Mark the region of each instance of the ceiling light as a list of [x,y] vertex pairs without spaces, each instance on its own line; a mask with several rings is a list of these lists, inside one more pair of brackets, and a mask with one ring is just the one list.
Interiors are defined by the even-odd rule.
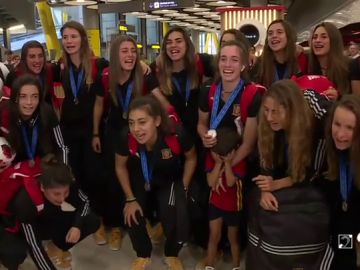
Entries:
[[125,13],[125,15],[138,16],[147,15],[147,13],[143,12],[131,12],[129,13]]
[[172,13],[176,13],[179,11],[175,10],[170,10],[165,9],[161,10],[156,10],[151,12],[154,14],[163,14]]
[[89,5],[87,6],[86,7],[86,8],[91,9],[97,10],[98,9],[98,5]]
[[211,6],[220,7],[224,7],[234,5],[236,5],[236,2],[227,1],[223,1],[221,0],[219,1],[206,3],[206,5]]
[[193,7],[191,8],[187,8],[183,9],[183,11],[188,12],[195,12],[193,13],[198,12],[203,12],[211,10],[208,8],[197,7]]
[[67,5],[80,6],[93,5],[98,3],[96,1],[88,0],[74,0],[76,1],[72,0],[74,1],[68,1],[64,3]]
[[114,3],[125,2],[132,1],[130,0],[105,0],[105,4],[106,2],[110,3]]

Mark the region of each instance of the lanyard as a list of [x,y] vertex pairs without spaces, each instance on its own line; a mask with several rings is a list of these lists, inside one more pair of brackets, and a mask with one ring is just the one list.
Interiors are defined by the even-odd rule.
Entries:
[[[185,94],[185,98],[186,106],[187,106],[190,96],[190,91],[191,83],[189,78],[187,78],[186,83]],[[174,84],[176,89],[181,96],[183,97],[183,95],[181,89],[179,80],[177,79],[173,76],[172,79],[173,84]]]
[[214,97],[214,101],[211,114],[210,127],[210,129],[216,129],[233,103],[235,99],[242,90],[243,90],[244,82],[245,81],[241,80],[240,81],[237,86],[228,99],[218,114],[217,114],[220,101],[220,98],[222,89],[222,85],[220,82],[217,86],[217,88]]
[[343,203],[347,204],[352,187],[353,179],[354,181],[354,176],[349,167],[346,161],[347,161],[346,154],[341,153],[340,158],[340,191],[343,202]]
[[155,166],[151,166],[149,169],[148,162],[146,153],[143,149],[141,150],[140,151],[141,165],[144,178],[146,185],[150,185],[150,183],[152,179],[153,167]]
[[122,107],[123,111],[123,113],[127,114],[130,102],[130,101],[132,94],[134,85],[134,81],[131,81],[128,85],[126,90],[125,99],[125,103],[122,95],[120,87],[117,88],[118,91],[117,92],[118,101]]
[[21,123],[21,130],[25,146],[26,150],[26,153],[29,159],[33,161],[35,156],[37,147],[38,139],[38,125],[36,120],[34,121],[36,121],[33,127],[31,139],[31,144],[30,146],[28,129],[25,123]]
[[72,65],[70,65],[70,78],[71,88],[74,98],[74,102],[77,103],[78,103],[78,94],[80,90],[84,76],[84,69],[80,69],[82,70],[78,73],[77,82],[76,84],[74,76],[74,71]]
[[278,80],[290,78],[289,70],[287,66],[286,67],[284,72],[282,78],[280,78],[277,65],[275,63],[275,81],[279,81]]

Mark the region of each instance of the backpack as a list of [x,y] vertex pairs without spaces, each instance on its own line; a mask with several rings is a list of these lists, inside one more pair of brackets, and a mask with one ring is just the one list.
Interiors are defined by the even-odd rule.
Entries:
[[[8,207],[10,203],[14,197],[21,188],[25,189],[36,208],[38,212],[42,211],[44,207],[44,199],[38,182],[36,178],[40,175],[41,169],[41,159],[38,157],[36,157],[34,166],[32,168],[29,164],[29,161],[20,162],[7,168],[2,172],[0,174],[0,188],[1,192],[0,201],[0,215],[11,216],[12,213],[8,212]],[[16,226],[10,228],[6,228],[7,231],[12,232],[17,232],[19,228],[19,224],[14,225]]]
[[[251,83],[246,85],[240,97],[240,117],[243,125],[245,125],[248,114],[248,109],[253,99],[257,92],[258,92],[262,94],[267,90],[264,86],[257,84]],[[210,87],[209,93],[208,96],[208,103],[210,110],[212,109],[214,100],[215,93],[217,88],[217,84],[216,83],[212,83]]]

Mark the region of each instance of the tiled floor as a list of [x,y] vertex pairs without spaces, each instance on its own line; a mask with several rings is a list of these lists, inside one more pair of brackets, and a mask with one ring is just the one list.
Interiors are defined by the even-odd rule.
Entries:
[[[72,251],[73,257],[73,270],[129,270],[132,261],[135,257],[135,254],[132,249],[130,240],[126,234],[123,240],[123,244],[121,250],[117,251],[111,251],[107,245],[101,246],[97,246],[91,237],[89,237],[74,247]],[[188,246],[183,248],[180,254],[180,258],[181,258],[186,270],[194,270],[196,264],[203,256],[203,251],[198,248],[192,246]],[[163,245],[156,245],[154,247],[151,267],[147,268],[150,270],[163,270],[167,269],[166,265],[163,262],[163,254],[162,249]],[[36,270],[36,268],[30,259],[27,259],[21,267],[21,270]],[[231,263],[220,262],[216,270],[231,270]]]

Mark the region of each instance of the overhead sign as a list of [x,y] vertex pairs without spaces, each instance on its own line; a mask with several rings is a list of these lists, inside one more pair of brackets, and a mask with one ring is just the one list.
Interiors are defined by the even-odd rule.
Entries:
[[189,7],[193,7],[195,3],[195,1],[193,0],[145,0],[145,11],[150,11],[162,9],[173,9]]

